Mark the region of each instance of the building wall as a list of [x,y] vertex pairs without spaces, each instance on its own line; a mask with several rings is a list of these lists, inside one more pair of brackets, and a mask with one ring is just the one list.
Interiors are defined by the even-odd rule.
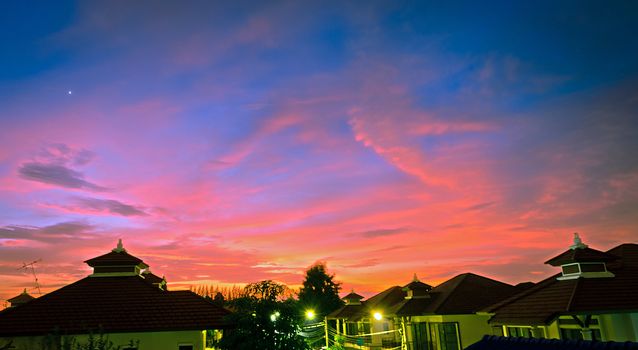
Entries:
[[626,313],[622,314],[606,314],[598,316],[601,328],[601,332],[604,340],[624,342],[622,341],[638,341],[638,313]]
[[[108,339],[116,346],[120,346],[125,349],[131,340],[139,342],[138,350],[178,350],[179,345],[192,344],[194,350],[205,350],[205,331],[175,331],[171,332],[156,332],[134,333],[114,333],[108,334]],[[44,336],[36,336],[34,337],[28,337],[0,338],[0,347],[12,339],[15,350],[45,350],[42,346]],[[78,342],[83,343],[87,342],[88,335],[75,335],[74,337]]]
[[443,315],[421,316],[412,317],[412,322],[427,322],[434,323],[453,322],[458,324],[459,339],[461,348],[464,348],[480,340],[485,335],[492,335],[492,329],[487,322],[490,316],[489,315],[465,314],[460,315]]
[[[592,325],[591,329],[599,329],[603,341],[615,341],[620,342],[629,341],[638,342],[638,313],[619,313],[617,314],[607,314],[595,315],[594,317],[598,319],[598,325]],[[560,325],[559,319],[571,320],[570,316],[562,316],[548,325],[537,327],[544,330],[544,338],[561,339],[560,328],[576,329],[580,329],[579,325]],[[503,327],[506,331],[507,326],[516,327],[530,327],[525,325],[508,325]]]

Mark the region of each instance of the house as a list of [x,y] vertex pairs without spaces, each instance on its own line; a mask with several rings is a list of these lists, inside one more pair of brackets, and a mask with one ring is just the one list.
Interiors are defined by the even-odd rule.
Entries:
[[18,306],[0,311],[0,347],[11,342],[14,349],[42,349],[42,343],[53,339],[59,342],[70,337],[80,342],[85,342],[89,333],[106,335],[113,344],[129,350],[203,350],[212,347],[212,341],[221,336],[222,332],[231,326],[223,319],[230,312],[189,291],[167,291],[165,279],[151,273],[148,266],[140,259],[128,253],[120,240],[116,248],[106,254],[87,260],[87,264],[93,268],[92,274],[76,282]]
[[509,297],[521,290],[516,287],[471,273],[463,273],[434,287],[422,282],[415,276],[411,282],[402,287],[394,286],[364,301],[361,296],[350,294],[343,298],[347,304],[326,317],[327,330],[326,337],[328,343],[340,342],[347,346],[358,346],[363,349],[401,348],[411,350],[458,350],[481,339],[483,335],[493,333],[488,323],[489,315],[480,315],[475,313],[488,305]]
[[489,322],[493,326],[501,328],[503,335],[514,337],[597,340],[622,342],[629,341],[638,342],[638,244],[622,244],[605,252],[590,248],[575,233],[573,244],[564,252],[545,263],[560,268],[560,272],[540,282],[535,286],[521,293],[489,307],[485,311],[491,315]]

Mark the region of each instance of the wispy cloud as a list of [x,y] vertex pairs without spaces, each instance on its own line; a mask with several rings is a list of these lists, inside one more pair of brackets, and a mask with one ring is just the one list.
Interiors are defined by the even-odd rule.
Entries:
[[80,189],[98,192],[107,191],[107,188],[85,180],[83,173],[70,169],[63,165],[46,163],[28,162],[23,164],[19,167],[18,172],[19,176],[24,179],[62,187],[74,189]]

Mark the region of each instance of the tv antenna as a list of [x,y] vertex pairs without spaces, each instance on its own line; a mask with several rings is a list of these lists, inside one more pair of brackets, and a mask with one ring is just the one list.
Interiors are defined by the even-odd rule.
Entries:
[[27,271],[30,269],[34,278],[35,288],[32,288],[37,290],[39,295],[41,295],[40,285],[39,284],[37,276],[35,272],[35,264],[41,261],[42,261],[42,259],[38,259],[29,263],[24,263],[23,261],[23,265],[17,270],[23,270]]

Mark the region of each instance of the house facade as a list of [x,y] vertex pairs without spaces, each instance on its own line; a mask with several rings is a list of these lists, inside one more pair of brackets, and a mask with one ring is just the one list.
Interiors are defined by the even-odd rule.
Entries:
[[166,281],[150,272],[149,267],[140,259],[127,253],[120,241],[117,247],[108,253],[85,262],[93,268],[93,273],[85,278],[45,295],[0,312],[0,348],[11,343],[11,349],[57,349],[60,344],[71,340],[83,343],[87,341],[90,335],[107,337],[115,345],[127,350],[199,350],[212,349],[214,342],[220,338],[224,330],[231,327],[224,319],[230,312],[189,291],[168,291]]
[[573,340],[618,341],[616,342],[638,341],[638,244],[623,244],[604,252],[590,248],[582,242],[579,236],[575,234],[573,243],[568,250],[545,262],[560,269],[560,273],[546,279],[524,292],[490,307],[485,310],[490,316],[489,323],[500,331],[502,335],[513,337],[546,338]]
[[492,329],[488,322],[489,316],[475,313],[488,305],[511,296],[519,291],[517,287],[470,273],[464,273],[434,287],[419,281],[415,274],[413,281],[402,287],[394,286],[364,301],[362,297],[352,293],[344,298],[346,305],[326,317],[326,338],[329,346],[339,342],[346,347],[361,349],[449,350],[459,350],[479,340],[486,334],[492,334]]

